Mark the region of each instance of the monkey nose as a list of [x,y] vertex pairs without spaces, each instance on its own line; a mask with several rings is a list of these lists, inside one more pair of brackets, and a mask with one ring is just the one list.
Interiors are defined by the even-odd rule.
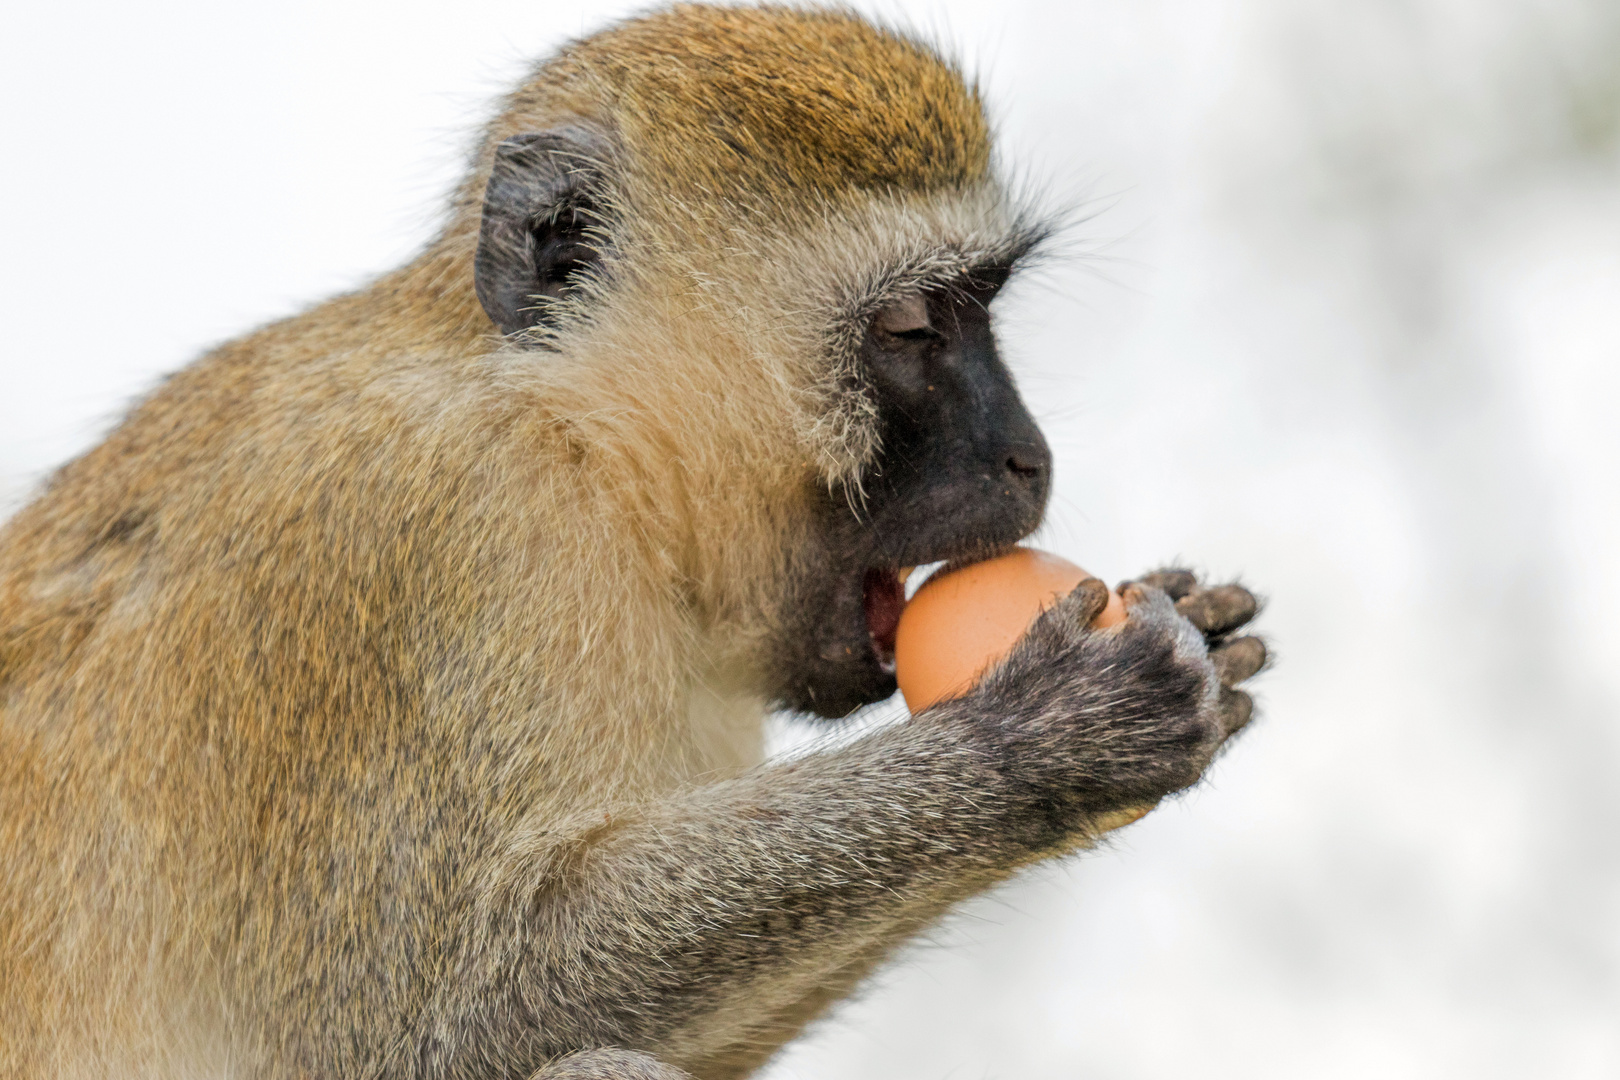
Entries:
[[1008,471],[1026,482],[1036,480],[1044,476],[1050,466],[1050,453],[1044,446],[1019,445],[1012,448],[1006,456],[1005,464]]
[[1020,504],[1026,504],[1037,516],[1044,510],[1052,473],[1050,452],[1043,439],[1038,442],[1017,441],[1007,444],[1000,456],[1004,465],[1003,482],[1013,490],[1008,492]]
[[1037,434],[1034,439],[1010,441],[1005,444],[1001,457],[1007,474],[1044,502],[1044,493],[1050,479],[1052,462],[1050,450],[1044,439]]

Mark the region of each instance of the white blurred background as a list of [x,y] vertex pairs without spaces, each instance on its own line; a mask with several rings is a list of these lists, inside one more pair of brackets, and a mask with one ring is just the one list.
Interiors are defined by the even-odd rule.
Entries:
[[[1263,622],[1279,662],[1261,681],[1262,718],[1199,790],[1121,834],[1109,850],[1033,873],[969,907],[768,1069],[770,1078],[1609,1077],[1620,1075],[1620,657],[1620,178],[1620,5],[1613,0],[1052,0],[861,5],[943,37],[979,72],[1001,127],[1005,157],[1061,200],[1096,212],[1072,237],[1070,257],[1016,287],[1000,307],[1004,341],[1059,456],[1059,488],[1043,541],[1112,580],[1179,557],[1218,576],[1239,575],[1272,598]],[[11,12],[0,48],[0,205],[6,332],[0,355],[0,513],[16,506],[46,471],[94,441],[132,396],[209,345],[398,263],[429,235],[474,123],[529,59],[633,5],[550,1],[30,4]]]

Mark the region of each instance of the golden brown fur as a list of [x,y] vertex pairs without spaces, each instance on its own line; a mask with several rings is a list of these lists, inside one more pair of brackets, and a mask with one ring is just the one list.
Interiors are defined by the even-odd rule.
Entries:
[[[738,564],[787,524],[805,465],[802,446],[784,460],[776,433],[786,426],[814,442],[825,425],[801,378],[757,344],[716,348],[699,310],[676,314],[658,288],[703,289],[695,274],[648,274],[611,320],[556,357],[505,357],[470,287],[470,264],[487,142],[447,230],[416,261],[372,285],[228,344],[167,380],[104,443],[61,470],[0,536],[0,845],[8,870],[0,884],[0,1075],[214,1072],[298,1059],[300,1038],[338,1040],[358,1063],[397,1021],[420,1007],[421,987],[442,965],[440,931],[422,915],[466,887],[456,879],[523,817],[549,819],[751,765],[759,754],[758,705],[699,709],[748,685],[746,623],[758,619],[773,568]],[[870,192],[855,208],[984,179],[989,143],[976,96],[923,47],[839,13],[680,7],[571,46],[510,98],[489,140],[586,108],[621,131],[640,191],[625,197],[643,208],[671,199],[712,213],[739,189],[813,213],[822,195]],[[319,950],[384,935],[394,943],[349,974]],[[322,1000],[375,987],[362,1015],[321,1016]],[[350,1030],[283,1031],[253,1016],[260,1011]],[[726,140],[744,140],[769,170],[737,169]],[[647,214],[642,251],[658,249],[670,224]],[[764,327],[793,354],[792,328]],[[667,370],[703,355],[707,370]]]
[[[590,99],[611,101],[634,160],[648,173],[697,198],[732,192],[739,186],[783,193],[904,190],[927,192],[983,181],[990,165],[989,132],[977,93],[931,51],[906,38],[834,11],[771,9],[723,9],[680,4],[664,18],[633,24],[609,39],[599,38],[566,51],[552,69],[544,90],[569,94],[583,89]],[[511,102],[516,111],[526,110],[532,99],[521,91]]]
[[[831,486],[859,499],[860,470],[878,448],[870,401],[851,389],[838,335],[883,296],[996,253],[1023,227],[994,179],[978,95],[925,46],[840,12],[679,6],[568,46],[512,95],[488,130],[442,234],[413,262],[368,286],[226,344],[165,381],[99,446],[63,468],[0,534],[0,1077],[499,1075],[599,1041],[654,1042],[665,1060],[705,1076],[742,1075],[943,908],[1034,857],[994,858],[961,840],[961,868],[931,886],[884,884],[893,909],[829,908],[790,919],[809,949],[796,967],[717,953],[711,971],[748,972],[710,987],[705,1010],[665,989],[625,1016],[671,1016],[664,1028],[592,1028],[607,1010],[525,1014],[555,985],[584,1000],[629,948],[591,958],[580,942],[686,933],[681,893],[642,909],[627,880],[649,896],[689,867],[717,877],[704,896],[789,872],[758,867],[775,787],[722,789],[747,858],[663,862],[635,825],[701,854],[714,813],[681,809],[759,761],[764,644],[783,619],[780,582],[812,557],[800,539],[808,501]],[[612,270],[536,341],[500,339],[471,286],[481,197],[495,142],[576,118],[600,125],[616,139]],[[909,820],[885,826],[897,865],[944,865],[928,826]],[[853,758],[807,784],[836,803],[876,780]],[[559,938],[524,921],[547,895],[585,931]],[[968,819],[959,794],[897,802],[933,822]],[[825,831],[827,849],[862,863],[860,814]],[[973,760],[943,742],[927,753],[972,786]],[[676,961],[660,952],[622,985],[656,984]],[[827,889],[842,890],[862,874],[828,869]]]

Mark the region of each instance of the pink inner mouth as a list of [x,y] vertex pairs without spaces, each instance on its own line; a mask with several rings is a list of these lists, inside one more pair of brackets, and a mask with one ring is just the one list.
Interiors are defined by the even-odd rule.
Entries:
[[881,668],[887,673],[894,673],[895,636],[905,602],[904,590],[896,569],[874,569],[867,570],[863,580],[863,604],[870,637]]

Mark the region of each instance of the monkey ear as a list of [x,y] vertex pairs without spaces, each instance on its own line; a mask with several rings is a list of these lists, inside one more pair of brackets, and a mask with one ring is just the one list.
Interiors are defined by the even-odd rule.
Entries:
[[542,132],[521,134],[498,144],[486,189],[474,271],[476,292],[485,311],[504,335],[553,321],[553,304],[577,286],[579,276],[600,259],[596,192],[612,147],[604,134],[593,128],[569,125]]

